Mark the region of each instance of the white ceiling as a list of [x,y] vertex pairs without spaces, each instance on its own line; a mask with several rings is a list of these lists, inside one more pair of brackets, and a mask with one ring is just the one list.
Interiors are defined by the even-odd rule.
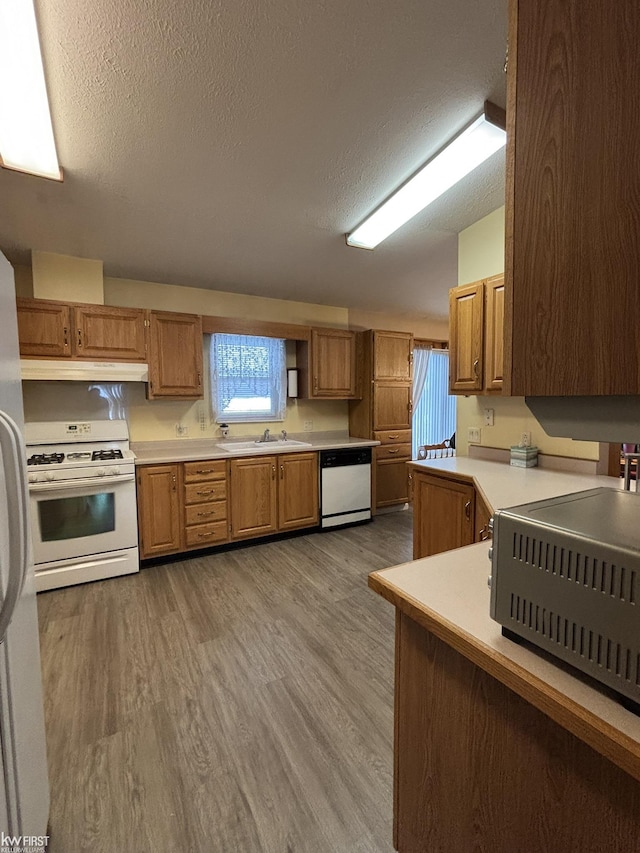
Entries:
[[447,289],[456,283],[457,232],[504,203],[504,152],[500,153],[372,252],[346,247],[343,236],[480,111],[485,98],[505,106],[506,0],[226,0],[55,0],[35,0],[60,161],[66,175],[63,185],[0,169],[0,246],[14,261],[27,261],[31,248],[104,260],[105,275],[142,279],[343,306],[443,316],[447,311]]

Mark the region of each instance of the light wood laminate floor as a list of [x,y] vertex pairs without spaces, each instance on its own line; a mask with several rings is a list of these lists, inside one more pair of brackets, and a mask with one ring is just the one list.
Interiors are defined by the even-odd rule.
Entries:
[[144,569],[139,574],[45,593],[38,596],[50,781],[52,789],[50,853],[179,853],[392,853],[393,609],[366,587],[367,572],[411,559],[411,513],[400,512],[377,517],[371,525],[299,537]]

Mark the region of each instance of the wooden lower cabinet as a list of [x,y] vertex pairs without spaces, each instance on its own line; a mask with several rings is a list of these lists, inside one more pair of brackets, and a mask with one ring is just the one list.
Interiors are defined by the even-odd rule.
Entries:
[[389,457],[380,459],[376,453],[375,470],[375,503],[377,508],[409,502],[409,484],[407,463],[411,460],[409,456],[399,458]]
[[471,544],[475,541],[474,525],[475,509],[475,489],[472,484],[429,474],[413,468],[413,514],[414,518],[413,539],[413,557],[417,559]]
[[489,525],[492,513],[489,507],[481,495],[476,490],[475,513],[475,542],[490,540],[492,535]]
[[142,559],[174,553],[181,550],[181,540],[182,522],[179,493],[180,466],[176,463],[151,466],[140,466],[137,471],[137,494],[140,554]]
[[[493,853],[613,853],[639,850],[640,783],[484,670],[494,665],[490,655],[476,649],[477,660],[472,662],[399,609],[396,613],[394,788],[394,848],[402,853],[489,851]],[[541,687],[531,686],[531,696],[543,703]]]
[[313,526],[317,524],[319,515],[318,460],[317,452],[284,454],[276,458],[279,472],[278,485],[278,530],[287,530]]
[[254,537],[260,537],[283,531],[315,527],[319,519],[318,456],[316,452],[297,453],[157,465],[141,466],[137,469],[139,533],[141,558],[147,559]]
[[276,532],[314,526],[318,523],[319,506],[318,483],[318,458],[315,452],[263,456],[231,460],[231,537],[237,539],[266,535]]
[[231,520],[231,539],[237,539],[266,535],[277,531],[277,456],[261,456],[230,460]]

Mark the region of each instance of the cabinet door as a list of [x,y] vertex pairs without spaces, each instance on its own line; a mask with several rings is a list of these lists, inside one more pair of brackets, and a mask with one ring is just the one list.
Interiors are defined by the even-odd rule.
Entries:
[[414,544],[414,560],[463,546],[474,542],[474,514],[475,492],[473,485],[437,477],[414,471],[413,482]]
[[409,457],[399,458],[376,458],[375,493],[375,504],[377,508],[409,502],[409,490],[408,467]]
[[148,394],[150,399],[162,397],[193,399],[201,398],[203,394],[202,375],[203,350],[201,317],[197,315],[151,311],[150,316],[149,387]]
[[373,430],[406,430],[411,428],[412,400],[412,385],[389,382],[375,382],[373,390]]
[[519,396],[572,395],[637,395],[640,391],[640,326],[637,313],[640,254],[637,183],[640,112],[637,81],[640,77],[640,4],[636,2],[586,3],[576,0],[543,0],[533,3],[511,2],[509,35],[506,221],[506,350],[510,355],[511,376],[505,378],[508,393]]
[[71,317],[69,304],[37,299],[19,298],[16,301],[20,355],[24,357],[53,358],[71,357]]
[[146,343],[145,311],[141,309],[130,309],[96,305],[94,306],[79,306],[74,308],[74,344],[76,356],[97,360],[101,359],[145,362],[147,357]]
[[238,539],[269,534],[277,531],[277,456],[269,456],[230,460],[231,534],[233,539]]
[[177,552],[181,549],[181,517],[178,486],[178,464],[139,467],[137,473],[137,493],[140,549],[142,559]]
[[319,505],[318,480],[318,457],[316,452],[285,454],[276,457],[279,472],[278,503],[278,529],[283,530],[314,526],[318,523]]
[[407,333],[375,330],[373,334],[373,379],[378,380],[395,380],[407,382],[412,381],[412,365],[413,337],[411,333]]
[[347,330],[331,329],[311,330],[312,371],[311,397],[326,397],[340,399],[356,397],[356,370],[355,333]]
[[491,532],[489,525],[492,514],[488,506],[480,494],[476,491],[475,504],[475,541],[478,542],[488,540],[492,538]]
[[504,275],[500,275],[484,281],[485,297],[485,312],[484,333],[485,337],[484,356],[484,387],[487,392],[502,392],[503,381],[504,301]]
[[468,393],[483,391],[483,355],[484,291],[482,281],[450,289],[449,297],[450,393]]

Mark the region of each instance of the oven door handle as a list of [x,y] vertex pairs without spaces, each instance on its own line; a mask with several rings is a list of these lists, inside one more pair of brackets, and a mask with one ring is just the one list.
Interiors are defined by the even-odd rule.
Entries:
[[6,492],[6,518],[8,531],[8,558],[7,583],[0,611],[0,643],[4,639],[22,591],[28,570],[28,543],[26,473],[26,454],[22,445],[22,437],[18,427],[10,416],[0,411],[0,448],[2,455]]
[[62,480],[39,483],[29,483],[29,489],[30,493],[52,491],[64,491],[81,489],[101,485],[115,485],[121,483],[130,482],[135,479],[135,474],[130,474],[106,476],[66,480]]

